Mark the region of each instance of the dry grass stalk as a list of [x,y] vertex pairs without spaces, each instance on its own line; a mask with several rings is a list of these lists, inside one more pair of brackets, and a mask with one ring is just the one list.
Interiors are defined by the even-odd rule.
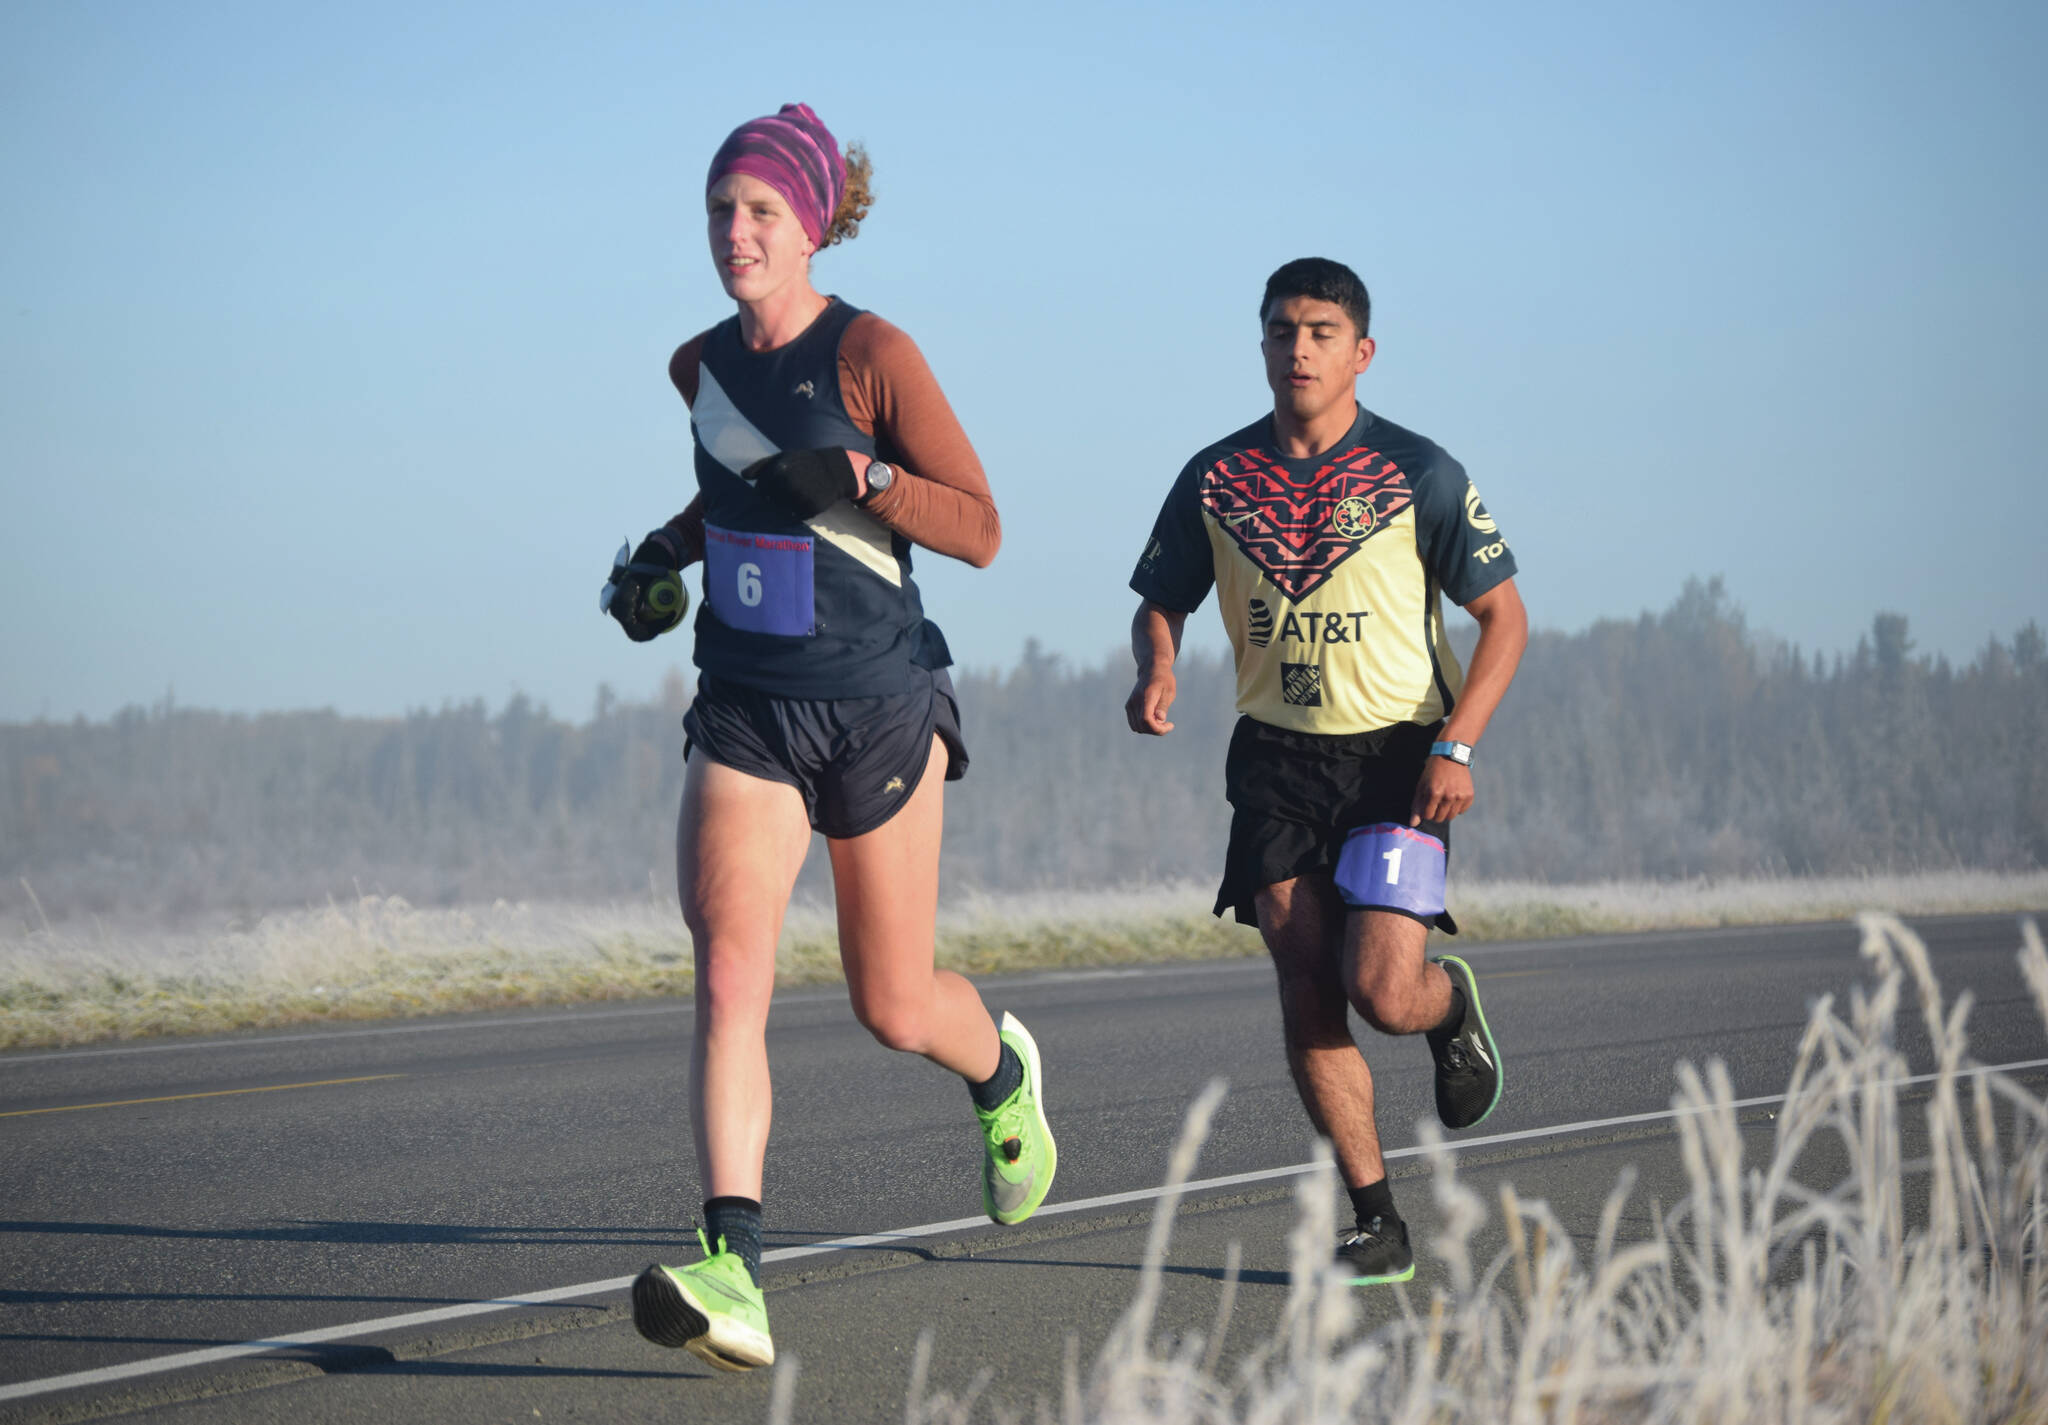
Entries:
[[[1827,1000],[1816,1006],[1797,1053],[1766,1161],[1751,1166],[1725,1066],[1680,1067],[1677,1129],[1689,1190],[1637,1243],[1616,1240],[1633,1174],[1624,1174],[1605,1204],[1590,1260],[1581,1260],[1546,1204],[1499,1190],[1505,1244],[1481,1270],[1472,1251],[1487,1214],[1440,1143],[1431,1143],[1441,1232],[1427,1245],[1445,1282],[1419,1315],[1400,1288],[1398,1318],[1361,1335],[1355,1295],[1329,1268],[1336,1195],[1328,1162],[1301,1181],[1290,1294],[1278,1327],[1226,1368],[1213,1345],[1152,1341],[1173,1202],[1162,1203],[1133,1302],[1084,1374],[1072,1349],[1062,1400],[1038,1403],[1037,1418],[1062,1425],[1318,1425],[1341,1420],[1413,1425],[1698,1425],[1821,1425],[1825,1422],[1958,1422],[2039,1425],[2048,1420],[2048,1101],[2016,1081],[1973,1065],[1964,1034],[1969,995],[1945,1002],[1923,943],[1892,915],[1862,917],[1863,948],[1876,982],[1851,994],[1846,1018]],[[1921,1104],[1894,1036],[1908,988],[1934,1046],[1936,1079]],[[2044,1023],[2048,1027],[2048,952],[2029,921],[2019,959]],[[1216,1102],[1214,1085],[1191,1110],[1169,1181],[1184,1182]],[[1847,1177],[1825,1193],[1802,1186],[1797,1171],[1809,1155],[1831,1149],[1848,1160]],[[926,1374],[919,1371],[908,1419],[966,1423],[973,1410],[920,1414]]]

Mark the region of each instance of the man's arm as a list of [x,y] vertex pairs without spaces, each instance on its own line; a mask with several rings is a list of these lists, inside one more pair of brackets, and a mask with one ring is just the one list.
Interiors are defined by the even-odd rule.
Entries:
[[1136,683],[1126,702],[1127,723],[1135,733],[1164,736],[1175,726],[1166,716],[1178,690],[1173,667],[1179,651],[1187,613],[1170,609],[1149,600],[1142,600],[1131,625],[1132,648],[1137,669]]
[[[1476,597],[1464,608],[1478,622],[1480,633],[1461,695],[1441,734],[1443,740],[1477,744],[1512,680],[1528,640],[1527,614],[1511,577]],[[1414,799],[1411,826],[1426,820],[1446,822],[1469,809],[1475,798],[1470,770],[1444,757],[1428,757]]]

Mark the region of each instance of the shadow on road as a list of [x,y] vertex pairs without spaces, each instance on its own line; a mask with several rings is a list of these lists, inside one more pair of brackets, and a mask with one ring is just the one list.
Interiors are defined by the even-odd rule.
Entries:
[[474,1297],[288,1292],[243,1293],[198,1291],[180,1292],[22,1290],[0,1290],[0,1305],[105,1304],[156,1302],[312,1302],[415,1306],[461,1305],[474,1301]]
[[397,1222],[300,1220],[267,1227],[233,1228],[176,1228],[133,1223],[78,1222],[23,1220],[0,1222],[0,1233],[125,1237],[178,1240],[308,1243],[426,1245],[586,1245],[664,1248],[694,1244],[695,1233],[684,1227],[660,1228],[618,1226],[497,1226]]
[[274,1359],[302,1361],[329,1375],[355,1373],[370,1375],[467,1378],[482,1377],[532,1378],[553,1377],[667,1380],[686,1379],[712,1379],[716,1373],[708,1369],[650,1370],[501,1363],[462,1362],[433,1359],[400,1359],[384,1348],[338,1345],[329,1347],[310,1347],[278,1354]]

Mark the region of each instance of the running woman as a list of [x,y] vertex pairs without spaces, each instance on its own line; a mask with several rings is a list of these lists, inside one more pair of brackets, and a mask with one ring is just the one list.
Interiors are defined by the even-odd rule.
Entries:
[[[1513,582],[1516,562],[1461,466],[1434,443],[1359,406],[1354,387],[1373,359],[1368,291],[1350,268],[1321,258],[1287,263],[1269,278],[1260,308],[1271,413],[1194,455],[1172,486],[1130,584],[1142,599],[1131,630],[1138,677],[1125,709],[1133,732],[1167,735],[1183,624],[1214,587],[1236,660],[1239,712],[1224,773],[1233,817],[1216,911],[1258,926],[1277,971],[1288,1063],[1311,1124],[1331,1142],[1357,1221],[1339,1240],[1337,1262],[1357,1285],[1408,1280],[1415,1270],[1406,1228],[1393,1202],[1375,1125],[1372,1075],[1347,1026],[1347,1006],[1384,1034],[1424,1034],[1434,1059],[1437,1113],[1453,1129],[1480,1123],[1499,1101],[1503,1071],[1469,965],[1455,955],[1424,958],[1429,928],[1456,933],[1443,899],[1450,821],[1473,804],[1473,751],[1509,684],[1526,642],[1526,615]],[[1481,633],[1466,675],[1444,636],[1439,594],[1447,594],[1476,618]]]
[[843,968],[855,1016],[885,1047],[919,1054],[965,1079],[981,1127],[983,1207],[999,1223],[1023,1222],[1042,1203],[1056,1171],[1056,1149],[1043,1112],[1040,1056],[1029,1032],[1007,1013],[999,1028],[967,979],[933,965],[944,784],[968,766],[943,634],[925,617],[911,571],[912,544],[983,567],[997,554],[1001,527],[981,465],[916,345],[892,324],[813,288],[810,263],[821,249],[854,236],[870,205],[870,161],[858,146],[846,154],[809,106],[795,104],[737,127],[713,156],[705,188],[710,256],[737,313],[676,351],[669,375],[690,409],[698,493],[683,512],[649,535],[615,574],[606,609],[640,642],[681,621],[680,569],[702,562],[701,599],[694,629],[698,692],[684,719],[686,768],[676,851],[680,901],[694,947],[696,1019],[690,1091],[694,1140],[704,1190],[701,1262],[649,1266],[633,1286],[634,1322],[643,1336],[735,1371],[774,1361],[760,1277],[763,1163],[772,1107],[765,1034],[784,910],[814,830],[828,838]]

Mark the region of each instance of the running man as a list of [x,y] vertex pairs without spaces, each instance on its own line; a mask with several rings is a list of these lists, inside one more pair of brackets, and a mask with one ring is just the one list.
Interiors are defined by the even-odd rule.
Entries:
[[[1429,928],[1456,933],[1443,899],[1451,820],[1473,805],[1473,752],[1518,666],[1528,633],[1512,555],[1462,467],[1434,443],[1361,407],[1354,386],[1374,358],[1368,291],[1348,267],[1312,257],[1285,264],[1268,280],[1260,310],[1272,413],[1196,453],[1173,483],[1130,584],[1142,599],[1131,630],[1138,677],[1125,709],[1133,732],[1167,735],[1183,624],[1214,587],[1236,660],[1239,712],[1224,771],[1233,817],[1216,912],[1258,926],[1277,971],[1288,1063],[1311,1122],[1331,1143],[1357,1219],[1337,1244],[1338,1264],[1358,1285],[1409,1280],[1415,1270],[1407,1232],[1390,1193],[1374,1117],[1373,1077],[1348,1028],[1347,1006],[1387,1035],[1424,1034],[1434,1060],[1437,1113],[1453,1129],[1480,1123],[1498,1103],[1504,1075],[1469,965],[1454,955],[1424,958]],[[1469,611],[1481,629],[1469,674],[1463,673],[1443,631],[1440,591]]]
[[1009,1014],[997,1026],[970,981],[933,965],[944,784],[968,766],[943,635],[924,615],[910,568],[913,544],[983,567],[996,555],[1001,525],[980,462],[915,344],[892,324],[814,289],[809,269],[817,251],[854,235],[870,206],[870,162],[858,146],[846,153],[807,105],[792,105],[736,128],[714,155],[705,187],[710,255],[736,314],[676,350],[669,375],[691,411],[698,495],[614,570],[605,608],[637,642],[676,627],[685,607],[678,571],[702,560],[702,600],[694,627],[698,693],[684,720],[686,769],[676,851],[680,900],[694,948],[696,1014],[690,1094],[696,1158],[703,1181],[703,1260],[683,1267],[650,1265],[633,1286],[634,1322],[643,1336],[734,1371],[774,1361],[761,1283],[763,1165],[772,1109],[765,1034],[784,910],[814,830],[828,838],[843,966],[856,1018],[886,1047],[919,1054],[965,1079],[980,1125],[983,1206],[996,1222],[1021,1223],[1042,1203],[1056,1170],[1056,1149],[1043,1112],[1041,1061],[1031,1035]]

